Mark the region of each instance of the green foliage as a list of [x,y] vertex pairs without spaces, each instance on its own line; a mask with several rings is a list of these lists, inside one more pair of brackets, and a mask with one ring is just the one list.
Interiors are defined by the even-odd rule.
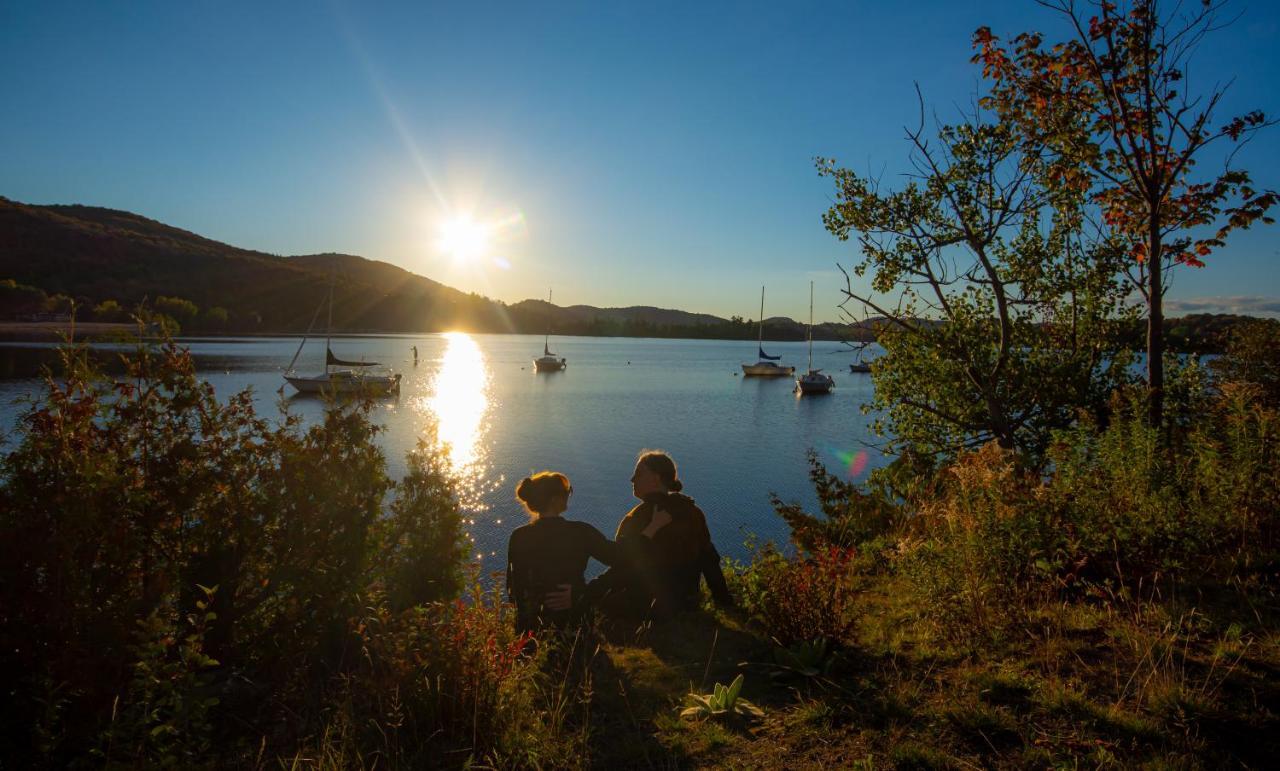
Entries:
[[532,637],[514,632],[510,608],[502,603],[496,592],[486,597],[477,587],[468,601],[437,601],[395,612],[376,594],[357,627],[362,653],[360,663],[344,680],[341,690],[346,717],[362,736],[357,745],[376,749],[395,767],[415,768],[440,766],[451,752],[468,751],[478,759],[491,752],[497,758],[518,753],[517,736],[536,733],[539,714],[532,699],[541,661],[531,655]]
[[764,716],[763,710],[744,698],[739,697],[744,681],[744,676],[740,673],[728,687],[716,682],[712,693],[708,694],[689,693],[686,697],[686,705],[680,712],[681,717],[688,717],[698,719],[744,716],[759,718]]
[[1117,279],[1121,256],[1110,242],[1088,239],[1081,198],[1049,187],[1045,168],[1009,124],[976,122],[939,128],[935,146],[920,130],[910,133],[913,161],[922,174],[896,191],[882,191],[876,181],[822,160],[818,170],[835,181],[837,201],[823,217],[828,230],[842,240],[856,238],[861,256],[851,273],[869,280],[869,287],[857,289],[848,273],[844,292],[855,309],[888,319],[878,338],[886,352],[873,370],[875,425],[894,451],[909,447],[920,453],[949,457],[992,439],[1037,461],[1042,457],[1054,430],[1071,424],[1078,409],[1100,409],[1109,390],[1127,377],[1120,343],[1126,290]]
[[7,315],[22,315],[40,312],[44,309],[47,297],[44,291],[36,287],[19,283],[11,279],[0,280],[0,314]]
[[9,452],[0,461],[0,676],[12,689],[0,712],[7,726],[0,752],[17,763],[62,766],[96,748],[114,762],[159,766],[188,765],[212,752],[226,765],[266,747],[289,749],[320,717],[313,707],[356,664],[361,640],[351,622],[367,611],[366,593],[388,579],[412,579],[398,603],[453,597],[459,585],[461,523],[452,489],[428,451],[419,448],[402,492],[389,477],[366,403],[332,405],[319,423],[306,428],[290,413],[274,423],[256,415],[249,391],[220,398],[196,376],[190,357],[171,342],[125,356],[123,379],[103,380],[89,367],[85,350],[63,349],[63,376],[46,378],[44,392],[21,418]]
[[112,718],[102,737],[102,748],[95,751],[107,765],[177,768],[212,767],[212,710],[220,701],[212,695],[213,677],[211,670],[220,664],[204,652],[204,638],[208,623],[217,618],[211,607],[217,588],[199,587],[205,599],[197,600],[192,613],[180,620],[168,609],[158,609],[138,622],[136,641],[130,649],[134,660],[133,673],[124,698],[113,702]]
[[1014,455],[992,443],[974,453],[964,453],[941,474],[929,497],[921,501],[915,533],[900,541],[895,564],[919,600],[922,615],[942,637],[965,642],[997,639],[1010,627],[1029,621],[1029,609],[1044,598],[1045,583],[1058,572],[1063,559],[1062,532],[1053,512],[1040,498],[1040,478],[1021,469]]
[[154,309],[158,312],[174,319],[180,324],[192,324],[199,316],[199,310],[195,303],[180,297],[159,295],[154,302]]
[[811,449],[807,454],[809,465],[809,476],[817,495],[822,516],[807,514],[799,505],[783,503],[775,494],[770,497],[775,511],[789,526],[794,543],[811,555],[832,547],[843,548],[856,547],[893,532],[902,525],[904,517],[903,509],[876,487],[864,493],[854,484],[841,479],[828,472],[815,452]]
[[115,300],[109,299],[101,302],[94,306],[91,313],[91,320],[99,322],[120,322],[127,321],[129,317],[129,313]]
[[1255,319],[1234,327],[1227,334],[1225,354],[1211,362],[1210,366],[1219,380],[1226,384],[1248,385],[1256,390],[1256,398],[1271,409],[1280,408],[1280,321],[1273,319]]
[[751,563],[734,576],[745,609],[780,646],[824,640],[833,645],[844,644],[857,621],[853,608],[856,591],[852,566],[854,554],[852,550],[829,547],[806,559],[788,558],[768,546],[755,554]]

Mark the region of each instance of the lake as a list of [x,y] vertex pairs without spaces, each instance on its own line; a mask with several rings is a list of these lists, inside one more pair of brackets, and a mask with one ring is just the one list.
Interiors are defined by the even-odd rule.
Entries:
[[[448,333],[417,336],[336,337],[332,348],[339,358],[382,361],[403,374],[400,395],[379,401],[373,417],[387,428],[380,438],[395,478],[404,475],[406,454],[434,423],[451,453],[451,466],[463,485],[469,532],[485,572],[502,569],[508,533],[528,520],[513,494],[517,482],[531,472],[550,468],[567,474],[575,490],[567,516],[589,522],[609,535],[632,504],[629,479],[637,453],[643,448],[663,448],[675,457],[686,490],[706,513],[713,538],[723,554],[742,558],[748,537],[785,543],[788,530],[769,505],[770,491],[815,510],[817,501],[807,478],[806,449],[815,448],[829,468],[848,471],[851,457],[867,452],[859,477],[890,460],[877,450],[860,406],[871,399],[870,376],[847,372],[854,355],[838,342],[814,342],[814,363],[834,375],[837,387],[830,396],[796,397],[791,379],[742,378],[739,364],[755,360],[755,341],[722,341],[553,337],[552,350],[569,361],[566,372],[535,375],[531,361],[543,351],[541,336]],[[186,340],[201,375],[223,396],[250,387],[263,414],[276,413],[283,373],[299,344],[297,337]],[[0,430],[10,431],[22,409],[14,401],[39,389],[39,381],[26,375],[0,378]],[[802,370],[808,361],[805,343],[767,343],[767,350]],[[313,341],[303,350],[296,368],[305,375],[320,370],[324,344]],[[311,422],[320,416],[324,403],[312,398],[289,398],[290,409]],[[39,345],[5,346],[9,353],[38,353]],[[420,359],[415,367],[410,347],[417,345]]]

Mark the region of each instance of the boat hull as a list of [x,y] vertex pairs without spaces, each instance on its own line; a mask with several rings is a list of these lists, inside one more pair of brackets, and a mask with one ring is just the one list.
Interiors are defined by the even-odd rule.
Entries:
[[794,367],[778,365],[771,362],[758,362],[755,364],[741,364],[742,370],[745,376],[760,377],[790,377],[794,375]]
[[567,360],[560,358],[543,356],[533,361],[535,372],[541,373],[548,372],[557,372],[562,371],[567,368]]
[[831,376],[812,371],[797,379],[796,384],[797,388],[801,394],[826,394],[830,392],[834,386],[834,380]]
[[852,363],[849,365],[851,373],[870,373],[871,371],[870,364]]
[[400,375],[364,375],[341,373],[333,373],[329,375],[305,376],[285,376],[286,381],[301,394],[329,394],[333,395],[362,394],[378,396],[399,392]]

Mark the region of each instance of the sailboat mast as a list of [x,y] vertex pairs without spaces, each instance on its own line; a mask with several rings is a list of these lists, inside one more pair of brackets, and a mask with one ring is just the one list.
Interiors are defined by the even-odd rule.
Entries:
[[808,359],[809,361],[808,368],[811,373],[813,369],[812,364],[812,350],[813,314],[813,289],[814,285],[812,281],[811,282],[810,315],[808,335]]
[[762,284],[762,291],[760,313],[759,321],[758,344],[759,350],[762,350],[763,329],[763,318],[764,298],[765,288]]
[[334,259],[331,263],[330,280],[328,303],[328,314],[326,330],[325,371],[326,377],[330,372],[329,358],[329,353],[331,349],[331,340],[333,305],[333,296],[336,268],[336,255]]
[[553,293],[551,288],[549,288],[548,301],[548,305],[546,333],[544,337],[544,354],[549,355],[549,332],[551,324],[552,302]]

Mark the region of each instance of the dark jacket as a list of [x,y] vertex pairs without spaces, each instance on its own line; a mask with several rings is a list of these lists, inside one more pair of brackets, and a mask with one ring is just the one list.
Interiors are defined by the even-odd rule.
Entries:
[[552,611],[542,607],[545,595],[562,583],[572,586],[572,597],[579,600],[585,596],[584,572],[589,558],[593,558],[608,566],[617,565],[621,559],[621,549],[591,525],[557,516],[540,518],[515,530],[509,540],[506,580],[509,599],[517,606],[517,631],[530,631],[543,624],[562,626],[574,620],[581,609],[581,602],[575,602],[575,607],[565,611]]
[[690,497],[679,493],[658,493],[646,497],[624,517],[618,528],[617,538],[619,542],[637,537],[650,524],[655,506],[671,514],[672,521],[656,533],[641,565],[636,566],[654,602],[655,611],[662,614],[697,608],[700,601],[700,580],[704,578],[717,605],[723,607],[733,606],[733,601],[720,566],[720,556],[711,540],[704,514]]

